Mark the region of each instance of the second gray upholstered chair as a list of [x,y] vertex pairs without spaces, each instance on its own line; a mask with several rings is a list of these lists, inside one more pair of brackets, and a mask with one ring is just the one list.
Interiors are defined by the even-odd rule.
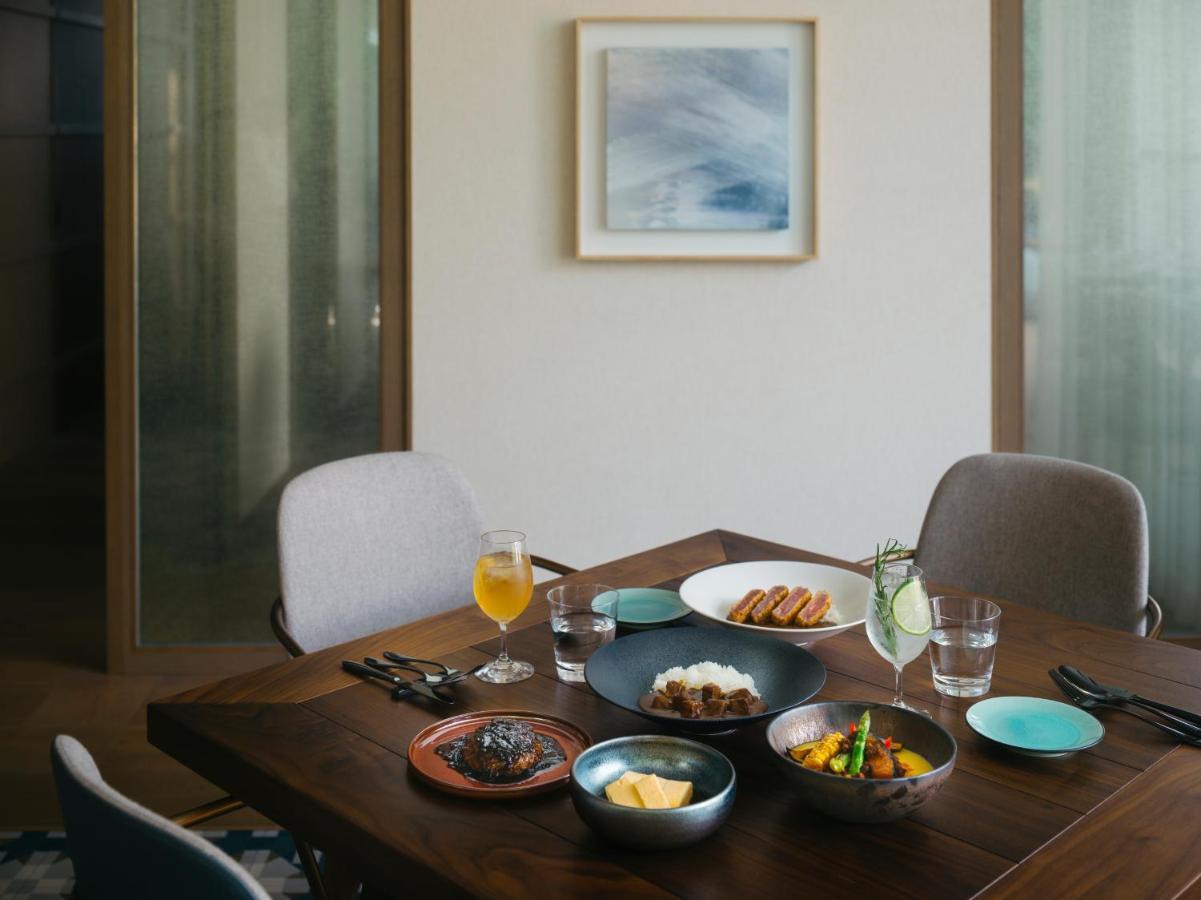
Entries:
[[930,501],[915,552],[915,562],[924,571],[928,580],[1136,633],[1157,633],[1162,623],[1158,605],[1148,597],[1148,535],[1145,508],[1138,490],[1124,478],[1096,467],[1060,459],[1024,454],[993,453],[968,457],[956,463],[944,474]]
[[125,797],[104,781],[90,753],[73,737],[58,735],[51,748],[51,759],[76,879],[76,895],[84,900],[129,900],[133,898],[177,898],[181,900],[270,900],[270,895],[241,866],[203,838]]
[[282,606],[273,618],[282,642],[293,653],[310,652],[471,602],[472,574],[482,527],[481,513],[471,485],[453,463],[439,456],[415,452],[391,452],[354,457],[324,464],[297,476],[285,487],[278,510],[278,541]]

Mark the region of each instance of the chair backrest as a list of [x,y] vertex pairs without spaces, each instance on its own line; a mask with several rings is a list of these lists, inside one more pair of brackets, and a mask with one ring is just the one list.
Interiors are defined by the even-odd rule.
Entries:
[[73,737],[58,735],[51,746],[51,760],[76,880],[76,895],[83,900],[125,900],[142,897],[169,897],[181,900],[270,900],[269,894],[241,866],[204,839],[127,798],[104,782],[89,752]]
[[956,463],[944,474],[930,502],[918,542],[915,561],[930,580],[1140,634],[1146,631],[1149,545],[1145,508],[1139,492],[1127,479],[1093,466],[1036,455],[996,453],[968,457]]
[[280,500],[278,525],[281,596],[286,629],[306,653],[472,602],[472,574],[483,524],[473,489],[459,469],[447,459],[414,451],[365,455],[324,464],[298,476],[287,485]]

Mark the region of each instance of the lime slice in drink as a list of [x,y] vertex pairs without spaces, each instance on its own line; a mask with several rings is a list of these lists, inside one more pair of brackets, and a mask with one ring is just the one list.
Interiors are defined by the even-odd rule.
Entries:
[[930,632],[932,625],[930,606],[924,587],[920,580],[915,578],[904,583],[894,593],[891,603],[893,620],[901,630],[908,634],[920,636]]

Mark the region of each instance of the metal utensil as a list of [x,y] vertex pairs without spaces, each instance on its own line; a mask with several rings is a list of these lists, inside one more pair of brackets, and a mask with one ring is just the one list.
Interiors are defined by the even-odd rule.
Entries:
[[1091,693],[1103,695],[1107,698],[1133,704],[1164,715],[1173,720],[1201,732],[1201,715],[1156,701],[1148,699],[1126,689],[1102,684],[1073,666],[1061,665],[1058,670],[1075,684]]
[[419,664],[437,667],[442,670],[442,674],[449,677],[459,674],[460,670],[447,666],[441,662],[412,657],[401,654],[391,651],[384,651],[383,655],[386,659],[399,664],[407,664],[411,666],[414,664]]
[[1113,709],[1122,711],[1151,725],[1168,734],[1180,742],[1201,747],[1201,738],[1195,737],[1169,725],[1164,721],[1141,713],[1127,706],[1097,700],[1085,694],[1057,670],[1052,669],[1047,672],[1059,688],[1074,704],[1087,711],[1098,709]]
[[1180,730],[1197,738],[1201,738],[1201,726],[1171,713],[1141,702],[1131,692],[1119,689],[1120,693],[1107,689],[1078,670],[1069,666],[1059,666],[1058,670],[1060,674],[1082,693],[1090,698],[1105,703],[1118,704],[1127,703],[1141,708],[1159,717]]
[[481,663],[469,670],[460,671],[452,668],[453,675],[442,675],[429,673],[415,666],[404,663],[388,661],[369,656],[363,659],[366,664],[381,671],[397,668],[412,672],[420,676],[420,680],[432,686],[439,686],[452,685],[464,681],[472,676],[486,664]]
[[404,696],[397,696],[398,691],[408,691],[448,705],[453,705],[456,701],[451,697],[447,697],[440,694],[430,685],[418,680],[411,681],[384,672],[365,664],[349,660],[342,660],[342,666],[344,670],[362,677],[374,678],[392,684],[396,690],[393,695],[395,699],[404,699]]

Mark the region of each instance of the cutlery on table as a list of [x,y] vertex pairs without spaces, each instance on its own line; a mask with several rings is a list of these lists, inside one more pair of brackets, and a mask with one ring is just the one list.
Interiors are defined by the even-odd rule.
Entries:
[[451,697],[447,697],[440,694],[430,685],[418,680],[411,681],[381,671],[370,666],[350,660],[343,660],[342,665],[344,670],[362,677],[367,677],[385,681],[393,685],[393,699],[403,699],[415,693],[433,700],[452,706],[456,701]]
[[1142,697],[1126,689],[1102,684],[1074,667],[1062,665],[1057,668],[1068,680],[1089,693],[1097,695],[1112,703],[1118,701],[1132,704],[1162,714],[1175,721],[1201,730],[1201,715],[1182,709]]
[[1087,711],[1098,709],[1112,709],[1122,711],[1155,727],[1181,742],[1196,746],[1201,746],[1201,737],[1189,732],[1185,732],[1168,724],[1163,720],[1144,714],[1124,705],[1098,700],[1087,695],[1058,671],[1053,669],[1047,672],[1059,688],[1074,704]]
[[415,664],[433,666],[442,670],[442,674],[447,677],[452,677],[460,674],[460,670],[447,666],[441,662],[408,656],[391,651],[384,651],[383,655],[386,659],[398,664],[407,664],[410,668]]
[[420,680],[431,686],[437,686],[452,685],[463,681],[472,676],[486,664],[480,664],[468,670],[450,669],[455,674],[445,675],[430,673],[413,665],[405,663],[382,660],[369,656],[364,658],[364,663],[378,670],[386,672],[391,669],[398,668],[412,672],[420,676]]

